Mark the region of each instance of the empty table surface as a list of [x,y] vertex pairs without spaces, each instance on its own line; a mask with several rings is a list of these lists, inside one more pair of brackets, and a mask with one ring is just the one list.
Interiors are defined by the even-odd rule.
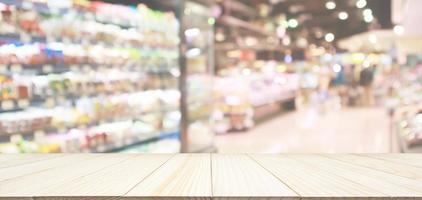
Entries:
[[290,199],[341,199],[345,198],[356,199],[414,199],[422,197],[422,155],[416,154],[5,154],[0,156],[0,199],[24,200],[28,199],[51,200],[74,199],[133,199]]

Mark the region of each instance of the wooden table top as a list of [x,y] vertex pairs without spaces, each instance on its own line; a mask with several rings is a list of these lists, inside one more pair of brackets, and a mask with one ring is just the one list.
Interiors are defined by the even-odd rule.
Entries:
[[192,199],[197,198],[212,199],[337,199],[348,197],[352,199],[415,199],[422,196],[422,154],[22,154],[18,155],[4,154],[0,156],[0,199],[24,200],[29,199],[41,200],[84,199],[108,200],[113,199]]

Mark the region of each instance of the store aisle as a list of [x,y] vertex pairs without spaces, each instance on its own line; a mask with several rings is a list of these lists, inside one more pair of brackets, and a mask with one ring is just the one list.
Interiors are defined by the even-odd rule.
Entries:
[[353,153],[384,153],[390,151],[390,142],[389,119],[385,109],[379,108],[348,108],[341,110],[329,112],[324,114],[320,114],[314,110],[308,109],[285,114],[266,122],[259,124],[248,132],[236,133],[231,133],[224,135],[217,135],[216,144],[219,152],[224,153],[246,152],[251,153]]

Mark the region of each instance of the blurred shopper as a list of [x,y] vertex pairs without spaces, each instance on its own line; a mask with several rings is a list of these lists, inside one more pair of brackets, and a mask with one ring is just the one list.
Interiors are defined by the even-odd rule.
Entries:
[[373,86],[375,70],[376,66],[374,64],[373,66],[367,67],[363,69],[360,73],[360,77],[359,81],[360,85],[363,89],[363,96],[362,102],[364,106],[373,106],[374,104],[374,91]]
[[359,98],[359,90],[357,82],[357,78],[358,79],[355,72],[356,70],[356,66],[354,65],[345,65],[344,67],[344,71],[346,90],[346,98],[343,103],[349,106],[356,106],[357,103]]
[[333,81],[333,85],[336,93],[340,99],[341,106],[347,105],[347,88],[346,69],[342,66],[338,65],[339,67],[338,71],[335,74]]
[[358,83],[352,83],[348,89],[348,105],[351,106],[356,106],[358,104],[360,92],[359,93],[359,88],[357,84]]

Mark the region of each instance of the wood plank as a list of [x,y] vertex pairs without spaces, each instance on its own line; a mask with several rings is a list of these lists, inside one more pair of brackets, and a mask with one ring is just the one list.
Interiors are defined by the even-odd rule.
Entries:
[[141,154],[130,159],[124,160],[116,164],[93,173],[76,179],[71,181],[61,183],[49,188],[38,195],[67,196],[81,197],[86,196],[122,196],[144,179],[174,155],[168,154],[148,154]]
[[0,160],[14,164],[0,169],[0,200],[80,200],[132,200],[147,199],[156,200],[169,199],[173,200],[192,199],[301,199],[305,200],[324,199],[415,199],[422,198],[422,167],[417,167],[421,157],[415,154],[409,155],[366,155],[335,154],[331,155],[307,154],[262,155],[200,154],[179,154],[175,155],[157,154],[59,154],[55,158],[48,155],[34,155],[38,158],[28,162],[31,158],[26,155],[19,155],[1,156]]
[[398,176],[412,179],[422,181],[422,168],[409,165],[403,164],[399,162],[390,162],[386,160],[374,158],[375,157],[368,157],[364,155],[354,155],[350,154],[346,155],[342,154],[335,154],[333,155],[323,155],[326,157],[337,160],[373,169],[381,171]]
[[62,184],[76,180],[81,177],[85,176],[119,163],[135,156],[134,154],[96,154],[95,158],[78,162],[49,170],[31,174],[24,176],[0,182],[0,196],[5,197],[27,197],[31,196],[38,197],[42,195],[47,195],[45,191],[54,186],[60,184]]
[[3,168],[11,167],[39,161],[50,159],[61,156],[61,154],[0,154],[0,169]]
[[124,196],[131,197],[182,197],[186,198],[195,197],[200,197],[209,198],[212,196],[211,175],[211,159],[210,154],[177,154],[148,177]]
[[411,166],[418,167],[422,167],[422,154],[360,154],[366,156],[378,159],[380,159],[395,163],[399,163]]
[[[0,169],[0,182],[6,180],[23,176],[47,170],[58,167],[63,166],[87,159],[96,157],[95,155],[87,154],[65,154],[60,156],[56,156],[50,159],[46,159],[38,160],[35,162],[27,163],[22,165],[18,165],[14,167],[9,167]],[[50,156],[45,156],[48,157]]]
[[332,173],[328,172],[317,167],[311,166],[307,163],[293,159],[283,155],[249,155],[255,160],[267,169],[300,195],[302,197],[379,197],[386,196],[381,193]]
[[384,194],[390,197],[422,197],[422,182],[402,177],[396,176],[391,174],[376,170],[347,163],[340,161],[327,158],[320,155],[285,155],[291,158],[307,163],[311,167],[317,167],[323,170],[327,171],[364,186],[373,189],[373,190]]
[[247,197],[251,198],[256,197],[273,197],[290,198],[295,197],[299,199],[297,194],[256,162],[246,155],[212,154],[212,175],[213,195],[218,199],[223,199],[231,197]]

